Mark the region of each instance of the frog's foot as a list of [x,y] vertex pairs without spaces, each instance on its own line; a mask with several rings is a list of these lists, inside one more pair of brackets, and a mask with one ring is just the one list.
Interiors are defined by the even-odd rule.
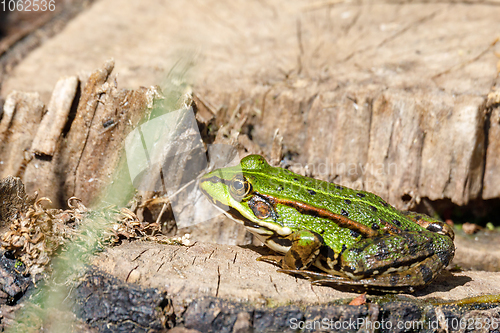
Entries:
[[298,275],[311,281],[311,285],[320,285],[332,287],[342,291],[351,292],[357,292],[361,293],[365,292],[376,293],[412,293],[419,287],[409,286],[381,286],[373,283],[374,278],[369,278],[358,280],[353,280],[346,277],[337,276],[325,273],[301,270],[291,270],[281,269],[277,271],[280,272],[296,276]]

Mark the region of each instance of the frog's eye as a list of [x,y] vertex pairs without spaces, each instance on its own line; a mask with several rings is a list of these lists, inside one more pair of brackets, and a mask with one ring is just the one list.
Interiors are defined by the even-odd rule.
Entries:
[[229,188],[231,196],[235,199],[239,201],[240,201],[245,197],[251,192],[252,188],[251,184],[241,175],[236,175],[231,180]]
[[426,226],[426,229],[430,231],[438,233],[438,234],[445,235],[449,237],[453,240],[454,238],[454,232],[452,228],[447,224],[442,222],[433,222]]

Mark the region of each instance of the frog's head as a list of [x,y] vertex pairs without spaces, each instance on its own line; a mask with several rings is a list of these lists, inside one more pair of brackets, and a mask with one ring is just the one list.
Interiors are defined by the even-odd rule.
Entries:
[[252,185],[248,179],[244,176],[244,173],[251,170],[258,170],[269,166],[264,158],[258,155],[249,155],[241,160],[240,164],[236,166],[223,168],[215,170],[203,176],[200,180],[200,187],[203,193],[218,207],[224,209],[231,207],[241,211],[241,202],[248,200],[252,193],[253,189]]
[[243,175],[242,169],[240,165],[237,166],[224,168],[213,171],[203,176],[200,180],[200,189],[214,205],[226,211],[231,207],[240,210],[241,202],[252,193],[252,186]]
[[255,193],[254,186],[251,182],[250,178],[245,175],[251,172],[261,171],[267,167],[270,167],[264,158],[258,155],[251,155],[242,159],[239,165],[215,170],[203,176],[200,180],[200,189],[214,205],[221,209],[224,213],[236,221],[243,224],[253,232],[262,235],[270,235],[276,232],[281,235],[285,235],[291,233],[290,229],[279,224],[277,220],[277,215],[272,204]]

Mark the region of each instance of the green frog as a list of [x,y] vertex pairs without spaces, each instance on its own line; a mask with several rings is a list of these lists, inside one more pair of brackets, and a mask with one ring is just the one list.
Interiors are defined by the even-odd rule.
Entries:
[[285,169],[270,166],[262,156],[251,155],[242,159],[239,166],[218,169],[203,176],[200,181],[200,188],[210,201],[231,218],[242,224],[277,254],[263,256],[258,259],[273,263],[281,267],[280,272],[301,276],[312,280],[314,284],[328,285],[350,291],[399,292],[412,292],[430,283],[454,256],[454,231],[447,224],[421,214],[399,211],[375,194],[351,189],[339,185],[302,176]]

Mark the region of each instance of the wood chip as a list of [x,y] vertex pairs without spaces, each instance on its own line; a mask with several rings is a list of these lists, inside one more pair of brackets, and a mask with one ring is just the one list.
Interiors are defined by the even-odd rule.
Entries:
[[76,76],[74,76],[59,79],[54,89],[48,108],[47,112],[44,116],[36,134],[32,147],[32,152],[38,155],[54,156],[53,155],[56,149],[56,145],[59,138],[67,121],[77,89],[79,81]]

